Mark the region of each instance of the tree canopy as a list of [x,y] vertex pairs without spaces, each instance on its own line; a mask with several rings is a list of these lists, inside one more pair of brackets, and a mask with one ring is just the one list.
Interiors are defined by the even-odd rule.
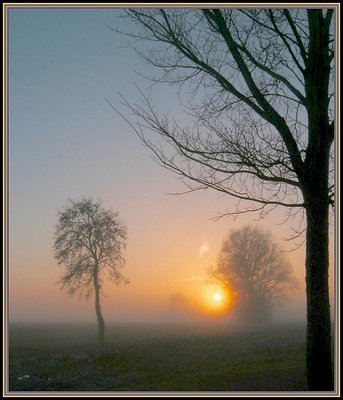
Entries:
[[211,270],[211,276],[223,285],[228,292],[230,298],[234,298],[237,304],[233,307],[237,309],[238,314],[244,322],[265,323],[271,316],[272,307],[286,299],[290,291],[297,286],[293,273],[292,268],[280,246],[274,240],[270,232],[251,225],[247,225],[239,229],[232,231],[224,240],[218,259],[217,267]]
[[100,201],[95,202],[91,199],[84,199],[77,201],[69,199],[68,204],[63,211],[58,213],[59,219],[56,228],[54,245],[56,258],[59,265],[63,264],[67,268],[60,281],[62,288],[67,287],[70,294],[74,294],[77,290],[81,294],[90,295],[94,288],[93,281],[94,269],[97,264],[99,271],[99,282],[100,287],[104,278],[101,274],[105,273],[106,277],[117,284],[129,281],[122,275],[121,270],[125,262],[121,251],[126,247],[127,229],[118,218],[118,213],[103,208]]
[[[325,89],[325,107],[329,146],[333,139],[333,51],[332,10],[328,9],[324,15],[319,15],[319,11],[300,9],[245,9],[227,8],[219,10],[149,9],[129,9],[125,12],[136,24],[136,30],[127,34],[135,39],[135,48],[145,61],[163,72],[152,80],[157,84],[180,85],[180,97],[183,89],[191,92],[187,99],[186,110],[194,119],[193,129],[182,127],[168,112],[160,113],[147,92],[140,91],[140,102],[123,101],[138,119],[132,125],[145,144],[152,150],[156,160],[165,167],[188,179],[188,190],[195,190],[211,188],[239,199],[238,209],[223,212],[224,215],[250,211],[260,211],[262,215],[278,206],[285,206],[291,215],[302,213],[305,203],[302,193],[307,165],[311,163],[312,151],[320,145],[315,136],[309,138],[307,117],[320,107],[312,98],[316,86],[311,49],[317,42],[310,34],[317,24],[323,23],[322,32],[327,40],[326,49],[328,56],[323,67],[327,69],[325,79],[320,85]],[[330,172],[330,184],[327,200],[330,205],[334,203],[333,155],[331,151]],[[164,139],[163,146],[149,134],[148,130],[158,133]],[[144,51],[148,42],[152,45]]]

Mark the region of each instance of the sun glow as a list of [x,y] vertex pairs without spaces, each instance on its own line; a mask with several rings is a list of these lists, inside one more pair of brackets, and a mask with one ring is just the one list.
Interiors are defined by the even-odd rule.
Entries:
[[205,282],[201,282],[196,285],[195,282],[192,282],[194,287],[194,292],[191,293],[191,289],[187,291],[187,295],[190,299],[194,299],[193,303],[194,309],[196,309],[200,312],[206,315],[211,316],[223,316],[227,314],[233,307],[231,292],[228,291],[227,288],[223,287],[216,283]]
[[218,302],[220,302],[222,299],[222,294],[220,292],[216,292],[213,297],[214,300]]

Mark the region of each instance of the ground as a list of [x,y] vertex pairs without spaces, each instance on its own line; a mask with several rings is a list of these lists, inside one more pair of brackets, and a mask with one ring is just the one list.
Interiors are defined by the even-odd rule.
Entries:
[[98,392],[157,391],[209,391],[213,392],[230,391],[305,391],[305,324],[274,325],[267,328],[244,331],[223,325],[214,327],[197,324],[133,324],[115,324],[107,327],[105,348],[99,348],[96,344],[96,326],[26,325],[11,325],[9,331],[10,344],[9,349],[9,393],[29,391],[47,392],[58,391],[94,391]]

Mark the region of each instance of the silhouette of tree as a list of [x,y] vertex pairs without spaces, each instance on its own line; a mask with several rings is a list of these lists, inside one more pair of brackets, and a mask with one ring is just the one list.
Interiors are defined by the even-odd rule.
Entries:
[[[140,91],[141,101],[135,104],[123,99],[124,103],[137,121],[130,120],[117,110],[129,123],[141,139],[152,151],[156,161],[166,168],[187,179],[188,191],[192,191],[210,188],[238,199],[237,209],[227,211],[222,215],[234,215],[256,211],[262,216],[279,206],[285,207],[289,219],[306,218],[306,228],[296,229],[295,236],[306,233],[307,344],[306,349],[308,389],[313,390],[333,390],[333,381],[328,273],[329,207],[334,205],[334,176],[332,143],[334,139],[333,81],[334,67],[334,43],[333,27],[335,6],[323,8],[259,9],[244,8],[206,9],[127,9],[126,14],[136,25],[131,33],[121,32],[134,38],[135,47],[141,41],[148,45],[145,52],[143,45],[136,49],[149,64],[163,72],[160,76],[153,79],[156,84],[178,85],[189,93],[188,113],[196,119],[192,128],[183,128],[166,114],[161,116],[152,104],[150,96]],[[158,134],[163,142],[149,138],[148,131]]]
[[229,293],[233,293],[237,303],[235,308],[244,323],[256,325],[263,324],[270,322],[272,307],[285,299],[289,291],[296,287],[296,282],[292,274],[292,268],[278,244],[274,242],[270,232],[248,225],[230,233],[224,241],[218,259],[217,267],[210,270],[210,276],[220,283]]
[[88,298],[94,291],[95,295],[95,310],[99,329],[98,340],[100,345],[104,345],[105,331],[105,322],[101,310],[100,297],[102,284],[105,276],[118,285],[122,282],[129,283],[128,279],[123,276],[120,270],[125,262],[121,252],[126,245],[127,231],[126,226],[122,224],[118,217],[118,213],[102,208],[101,201],[95,202],[91,199],[83,199],[79,201],[69,200],[64,210],[58,213],[58,221],[54,237],[54,243],[55,257],[59,265],[65,265],[65,270],[59,281],[62,289],[66,287],[71,295],[78,291],[80,297],[84,296]]

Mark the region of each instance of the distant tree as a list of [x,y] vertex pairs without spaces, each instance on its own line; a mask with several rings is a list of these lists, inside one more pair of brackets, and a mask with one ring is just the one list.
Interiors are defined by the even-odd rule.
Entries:
[[190,317],[190,316],[194,310],[190,301],[188,297],[183,294],[179,292],[174,292],[169,296],[168,307],[168,314],[172,316],[177,318],[180,317]]
[[172,293],[169,298],[169,304],[177,309],[183,309],[188,306],[189,302],[188,298],[184,295],[182,293],[176,292],[177,293]]
[[59,281],[62,289],[66,287],[71,295],[78,291],[81,298],[83,295],[87,298],[95,291],[95,310],[99,329],[98,340],[100,345],[104,345],[105,331],[105,322],[101,312],[100,297],[102,284],[105,276],[117,284],[130,282],[119,272],[125,262],[121,251],[126,247],[127,229],[118,218],[118,213],[102,208],[101,201],[95,202],[91,199],[83,199],[79,201],[69,200],[64,210],[58,213],[59,218],[54,237],[54,243],[55,257],[60,265],[65,265],[65,270]]
[[[140,56],[153,67],[157,67],[161,73],[152,79],[155,84],[179,85],[181,100],[186,93],[188,116],[195,118],[191,125],[182,126],[180,114],[172,118],[169,110],[163,114],[154,106],[149,95],[141,91],[141,102],[124,101],[130,113],[138,118],[128,121],[139,137],[151,150],[158,163],[186,179],[187,192],[210,188],[237,199],[237,208],[229,210],[221,215],[233,215],[255,211],[263,216],[280,205],[286,210],[286,221],[300,219],[294,223],[295,237],[306,233],[306,261],[307,327],[306,356],[308,390],[333,390],[332,348],[328,275],[329,259],[329,212],[335,201],[333,152],[334,130],[334,58],[336,42],[334,29],[339,13],[338,4],[323,5],[319,7],[265,8],[245,8],[227,7],[211,9],[167,8],[136,8],[124,10],[135,26],[129,35]],[[149,131],[158,134],[158,140],[150,139]]]
[[246,324],[263,324],[271,320],[271,312],[274,305],[281,302],[286,296],[290,289],[296,287],[296,281],[292,274],[292,268],[278,244],[274,242],[270,232],[248,225],[230,233],[224,241],[218,259],[218,266],[210,272],[211,276],[220,283],[228,292],[232,292],[237,302],[236,308],[239,316]]

